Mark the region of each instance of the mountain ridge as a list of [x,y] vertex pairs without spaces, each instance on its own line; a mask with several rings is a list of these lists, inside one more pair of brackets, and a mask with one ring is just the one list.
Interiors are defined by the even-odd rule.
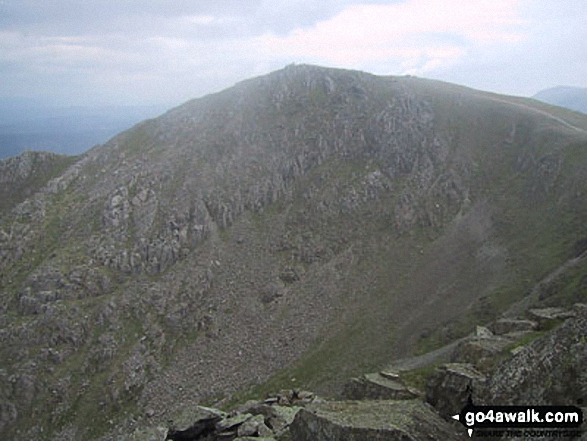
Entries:
[[[503,97],[419,78],[386,77],[314,66],[292,66],[175,108],[158,118],[145,121],[84,154],[62,174],[0,218],[0,281],[4,304],[0,310],[0,329],[3,377],[5,408],[15,408],[16,418],[3,417],[0,433],[11,434],[26,426],[28,435],[49,438],[94,439],[126,428],[149,409],[161,422],[181,409],[208,400],[214,403],[254,384],[309,386],[333,394],[346,378],[385,365],[392,359],[437,347],[469,331],[473,323],[493,318],[523,296],[537,281],[572,257],[576,243],[587,237],[584,216],[586,117],[516,97]],[[575,303],[585,294],[569,293]],[[98,415],[88,426],[86,414]],[[585,272],[581,265],[572,283]]]

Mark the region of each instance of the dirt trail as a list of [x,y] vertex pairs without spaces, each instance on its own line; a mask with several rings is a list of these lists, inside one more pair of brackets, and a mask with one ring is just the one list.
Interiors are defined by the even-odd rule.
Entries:
[[514,318],[523,315],[525,311],[533,307],[538,303],[541,292],[549,285],[564,274],[569,269],[583,263],[587,258],[587,251],[574,258],[568,260],[537,283],[532,289],[529,294],[508,308],[508,309],[503,315],[508,318]]
[[565,120],[550,113],[546,111],[539,109],[520,103],[509,101],[509,100],[492,97],[488,97],[493,101],[507,104],[516,106],[532,112],[540,114],[549,118],[559,123],[568,128],[579,132],[587,135],[587,130],[578,127],[570,123]]
[[442,347],[422,355],[404,358],[402,359],[395,360],[385,369],[392,371],[402,371],[415,369],[438,363],[445,363],[449,362],[453,352],[459,343],[470,336],[468,336],[456,340]]

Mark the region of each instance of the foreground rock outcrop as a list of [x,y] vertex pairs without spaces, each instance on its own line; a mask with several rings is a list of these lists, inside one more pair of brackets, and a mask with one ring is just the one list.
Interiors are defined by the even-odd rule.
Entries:
[[298,441],[361,441],[366,440],[389,441],[418,441],[442,439],[447,441],[463,439],[462,434],[451,425],[438,416],[431,407],[419,400],[388,401],[384,400],[374,401],[347,401],[327,402],[309,406],[299,411],[291,427],[292,439]]
[[436,369],[432,375],[428,378],[426,394],[426,401],[436,408],[441,416],[447,418],[459,413],[473,395],[473,391],[477,391],[485,386],[486,378],[483,374],[476,370],[472,364],[458,363],[445,364]]
[[[187,410],[165,427],[144,427],[133,434],[133,440],[213,441],[220,440],[243,441],[281,440],[306,441],[400,440],[404,441],[431,440],[457,440],[468,439],[465,429],[451,418],[471,401],[478,405],[582,405],[587,395],[587,377],[583,374],[587,360],[587,306],[578,303],[571,309],[557,309],[557,320],[567,317],[559,326],[533,334],[534,339],[526,344],[527,332],[536,328],[536,323],[525,319],[499,319],[485,327],[478,327],[476,334],[464,339],[462,343],[495,339],[489,328],[509,336],[511,344],[502,351],[493,353],[480,352],[466,353],[453,344],[453,358],[465,357],[458,362],[439,365],[427,378],[425,394],[410,385],[410,370],[388,369],[351,379],[342,391],[342,400],[325,400],[310,392],[298,390],[286,390],[260,401],[248,401],[229,412],[199,406],[194,410]],[[472,363],[464,363],[471,359],[475,353],[478,357]],[[528,313],[536,316],[535,311]]]
[[343,388],[342,395],[345,399],[352,400],[401,400],[417,398],[421,395],[421,392],[404,384],[398,374],[383,371],[378,373],[365,374],[363,376],[351,379]]
[[187,409],[180,414],[165,427],[150,427],[138,429],[131,436],[138,441],[142,437],[149,440],[158,441],[170,440],[175,441],[214,441],[218,440],[231,441],[244,441],[251,440],[266,441],[280,439],[290,436],[290,427],[297,413],[304,407],[314,403],[323,402],[316,395],[310,392],[295,390],[285,390],[262,401],[249,401],[235,410],[228,412],[208,407],[198,406],[194,409]]
[[574,404],[587,404],[587,324],[587,306],[577,304],[574,310],[565,312],[562,317],[571,317],[550,332],[516,351],[512,356],[496,367],[487,384],[485,400],[489,402],[508,404],[523,403],[557,405]]
[[[587,400],[587,375],[584,370],[587,365],[587,305],[577,304],[571,309],[560,308],[534,309],[529,311],[528,315],[534,318],[543,317],[543,325],[559,320],[559,325],[550,331],[537,334],[535,339],[527,344],[519,344],[513,343],[503,351],[495,353],[492,360],[486,353],[478,353],[479,368],[473,364],[458,363],[444,364],[435,369],[427,381],[426,399],[443,417],[448,418],[457,413],[471,400],[477,405],[516,406],[526,405],[571,406],[583,407]],[[492,325],[493,329],[530,328],[536,328],[536,324],[522,319],[513,322],[501,319]]]

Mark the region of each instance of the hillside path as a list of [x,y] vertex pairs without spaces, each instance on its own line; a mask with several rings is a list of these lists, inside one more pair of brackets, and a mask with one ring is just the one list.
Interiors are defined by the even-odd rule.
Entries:
[[504,99],[497,98],[493,97],[488,97],[493,101],[507,104],[516,106],[532,112],[540,114],[549,118],[559,123],[568,128],[582,133],[587,135],[587,130],[583,129],[572,124],[563,119],[552,114],[546,111],[529,106],[524,104],[511,101]]

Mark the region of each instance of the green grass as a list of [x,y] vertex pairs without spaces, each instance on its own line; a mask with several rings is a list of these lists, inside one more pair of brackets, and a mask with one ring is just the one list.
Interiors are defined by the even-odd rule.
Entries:
[[433,365],[425,366],[420,368],[414,369],[407,371],[401,373],[401,378],[404,383],[408,386],[412,387],[423,392],[427,391],[426,390],[426,386],[428,379],[432,374],[435,370],[438,365],[433,363]]

